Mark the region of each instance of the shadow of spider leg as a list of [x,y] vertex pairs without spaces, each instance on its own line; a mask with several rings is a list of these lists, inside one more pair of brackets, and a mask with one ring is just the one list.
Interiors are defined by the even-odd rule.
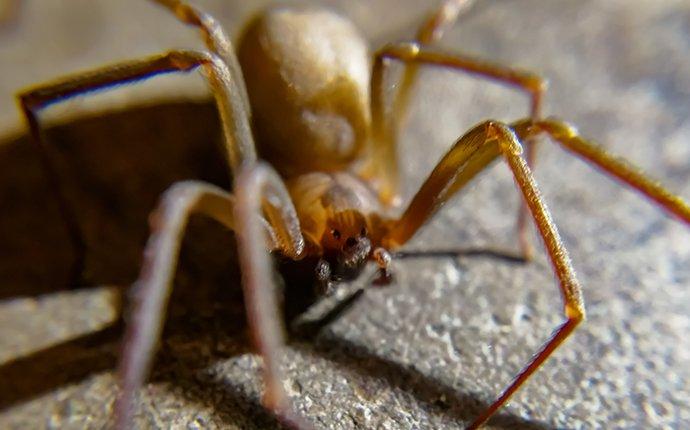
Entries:
[[212,185],[196,181],[179,182],[167,190],[151,219],[152,233],[146,246],[144,261],[140,277],[132,288],[132,307],[127,327],[119,370],[120,392],[116,407],[116,427],[120,429],[132,428],[132,404],[150,366],[161,331],[171,290],[182,238],[190,215],[197,213],[209,216],[236,232],[242,270],[244,294],[249,324],[255,342],[264,360],[265,391],[264,404],[273,411],[283,423],[303,429],[311,428],[292,409],[282,385],[283,377],[280,367],[281,352],[284,343],[282,321],[273,281],[269,251],[277,251],[289,258],[301,259],[304,249],[304,242],[294,207],[280,178],[267,164],[259,163],[241,169],[238,176],[235,197]]
[[509,166],[537,225],[558,280],[564,300],[564,311],[566,320],[527,365],[505,389],[502,393],[468,428],[476,428],[485,422],[506,402],[569,335],[585,317],[584,305],[580,288],[566,250],[546,206],[541,197],[528,166],[522,156],[522,147],[513,131],[501,123],[489,121],[477,126],[461,137],[438,164],[424,183],[400,218],[391,222],[389,231],[384,239],[384,246],[397,247],[407,242],[417,231],[442,205],[499,156],[503,156]]

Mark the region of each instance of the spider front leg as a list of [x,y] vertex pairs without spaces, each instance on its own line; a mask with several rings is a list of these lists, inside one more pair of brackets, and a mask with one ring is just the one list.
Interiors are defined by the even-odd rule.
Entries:
[[234,213],[238,224],[236,230],[239,249],[243,288],[249,324],[258,348],[264,360],[264,370],[266,389],[264,396],[264,404],[275,412],[285,421],[301,429],[309,427],[292,410],[282,384],[283,378],[279,360],[284,342],[284,330],[273,283],[271,262],[263,241],[264,237],[260,215],[262,208],[270,225],[274,227],[275,235],[278,248],[285,256],[297,261],[305,255],[305,243],[294,206],[283,182],[278,175],[268,164],[261,162],[254,166],[250,166],[240,171],[235,188],[237,202]]
[[272,270],[268,250],[277,251],[290,258],[300,259],[304,251],[304,242],[294,207],[280,178],[270,167],[262,163],[244,167],[237,176],[235,197],[212,185],[200,182],[188,181],[175,184],[166,192],[151,218],[152,232],[146,247],[141,275],[132,288],[132,306],[126,332],[119,369],[120,391],[115,410],[117,429],[130,429],[132,424],[132,403],[148,372],[162,328],[179,254],[181,241],[190,215],[200,213],[215,219],[236,232],[241,263],[244,293],[250,329],[263,359],[266,388],[264,402],[284,423],[302,429],[309,428],[308,424],[293,411],[282,385],[283,377],[280,367],[280,361],[284,340],[281,314],[271,274]]
[[477,428],[489,419],[509,399],[568,336],[585,317],[585,311],[581,290],[566,250],[544,202],[540,195],[529,168],[522,156],[522,147],[515,133],[508,127],[498,122],[488,121],[475,127],[457,141],[453,147],[439,163],[414,197],[402,216],[390,224],[390,230],[384,238],[384,246],[395,247],[406,243],[426,221],[449,199],[501,154],[510,168],[539,231],[558,280],[564,303],[564,312],[566,320],[499,396],[468,428]]
[[18,96],[20,107],[26,119],[32,140],[38,148],[44,170],[58,202],[60,213],[76,252],[76,264],[72,271],[74,279],[80,277],[85,253],[85,242],[73,209],[64,195],[64,189],[50,156],[50,149],[46,144],[38,119],[38,112],[48,106],[63,100],[100,89],[144,79],[158,74],[174,72],[185,72],[201,67],[205,72],[210,86],[216,100],[223,128],[225,151],[230,165],[234,172],[243,162],[253,162],[256,157],[249,121],[238,85],[224,62],[217,56],[211,53],[194,51],[172,51],[167,53],[146,58],[117,64],[91,71],[67,77],[23,91]]
[[131,288],[126,330],[119,365],[119,392],[115,407],[115,429],[128,429],[132,427],[132,405],[149,369],[162,328],[181,244],[182,237],[190,215],[196,212],[209,216],[230,229],[234,229],[234,198],[226,192],[212,185],[201,182],[188,181],[176,183],[164,193],[157,208],[150,216],[152,233],[146,246],[140,277]]
[[213,53],[219,56],[225,63],[232,78],[236,85],[238,92],[244,103],[244,111],[250,116],[250,107],[246,87],[244,83],[240,66],[232,44],[222,27],[213,16],[191,5],[184,1],[176,0],[151,0],[157,3],[168,9],[182,22],[199,28],[208,49]]

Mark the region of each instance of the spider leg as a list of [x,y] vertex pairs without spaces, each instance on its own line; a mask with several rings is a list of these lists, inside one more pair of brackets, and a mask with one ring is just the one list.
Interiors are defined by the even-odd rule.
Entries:
[[651,200],[656,202],[667,211],[686,223],[690,225],[690,205],[679,196],[671,192],[654,179],[645,174],[643,170],[622,158],[609,153],[604,148],[581,137],[571,125],[559,120],[550,118],[535,123],[528,119],[517,122],[511,125],[520,139],[528,138],[543,132],[547,133],[553,141],[561,145],[564,149],[593,164],[604,171],[635,189]]
[[[454,25],[460,14],[470,8],[475,0],[446,0],[422,25],[417,32],[416,41],[421,44],[428,45],[440,39],[445,31]],[[407,65],[398,86],[399,90],[394,102],[393,112],[398,121],[403,120],[409,103],[410,90],[418,74],[418,64]],[[528,208],[522,203],[518,211],[516,226],[520,248],[523,258],[529,260],[534,252],[528,236]],[[546,82],[541,77],[535,76],[539,82],[537,86],[531,87],[518,84],[518,88],[531,93],[530,117],[535,120],[540,118],[543,96],[546,90]],[[470,73],[474,73],[480,77],[502,81],[510,85],[514,85],[516,83],[501,79],[501,73],[497,76],[491,72],[504,70],[510,72],[510,68],[498,65],[495,65],[485,72],[479,71],[465,70]],[[531,138],[524,142],[527,164],[533,169],[536,163],[537,147],[537,139]],[[474,60],[479,67],[485,63],[480,60]]]
[[188,181],[176,183],[164,193],[158,206],[150,218],[152,233],[147,243],[140,277],[132,287],[130,295],[131,302],[119,366],[119,394],[115,408],[115,427],[119,429],[127,429],[132,427],[132,405],[137,391],[143,382],[154,354],[154,347],[160,336],[182,238],[189,217],[193,212],[202,213],[215,219],[228,228],[233,229],[235,224],[233,218],[234,198],[226,192],[214,186],[201,182]]
[[[132,404],[150,366],[163,324],[179,254],[181,242],[189,217],[195,213],[205,214],[237,232],[242,265],[249,322],[265,361],[267,381],[266,397],[274,401],[269,403],[281,420],[307,428],[291,410],[281,384],[282,380],[278,362],[283,341],[277,302],[270,277],[271,269],[267,250],[276,250],[298,259],[303,249],[303,241],[292,204],[277,177],[266,167],[260,165],[249,169],[238,177],[238,189],[246,187],[258,194],[250,195],[241,192],[237,198],[212,185],[196,181],[178,182],[165,192],[159,205],[151,217],[152,233],[146,246],[141,274],[132,289],[132,310],[130,311],[119,369],[120,393],[115,407],[116,429],[129,429],[132,425]],[[262,217],[262,204],[265,200],[263,207],[266,218]]]
[[28,125],[32,142],[38,147],[41,160],[47,179],[56,197],[62,218],[76,252],[75,267],[72,272],[76,279],[81,275],[85,253],[85,242],[73,209],[67,200],[59,176],[50,156],[50,149],[46,144],[38,118],[38,114],[41,109],[65,99],[112,86],[144,79],[158,74],[174,72],[186,72],[201,66],[206,75],[217,104],[223,128],[225,149],[230,165],[234,172],[241,163],[254,161],[256,157],[249,121],[237,84],[225,63],[217,56],[210,53],[194,51],[170,51],[170,52],[133,61],[125,62],[70,76],[22,91],[18,96],[18,101]]
[[[539,118],[543,96],[546,90],[546,81],[538,75],[463,55],[445,53],[441,51],[429,48],[418,42],[410,42],[390,45],[378,51],[375,56],[372,77],[372,120],[373,140],[371,172],[376,172],[381,178],[381,195],[384,202],[393,203],[398,195],[398,161],[395,143],[397,139],[395,121],[400,121],[403,116],[403,110],[407,102],[398,101],[406,98],[419,65],[429,65],[445,67],[477,77],[490,80],[525,92],[531,98],[530,118]],[[393,117],[386,118],[384,103],[384,84],[383,79],[386,69],[390,64],[389,60],[398,60],[408,65],[393,110]],[[524,232],[526,227],[518,227],[521,248],[526,257],[532,253]],[[433,33],[434,26],[420,32]],[[528,161],[531,157],[529,149],[532,145],[528,142]],[[442,23],[444,14],[439,11]],[[447,5],[454,5],[456,2],[448,2]],[[410,79],[409,83],[405,85],[405,79]]]
[[284,333],[274,283],[272,279],[271,261],[262,241],[263,234],[260,215],[262,211],[275,230],[278,245],[284,255],[295,260],[301,259],[305,252],[305,243],[294,206],[283,182],[275,171],[266,163],[260,162],[252,166],[245,166],[238,175],[235,188],[236,203],[234,213],[237,224],[236,232],[240,253],[240,260],[245,300],[249,323],[257,347],[264,360],[264,376],[266,387],[263,403],[287,423],[299,428],[310,428],[292,409],[282,384],[284,380],[280,365],[284,340]]
[[[441,39],[444,33],[454,25],[461,14],[469,9],[474,4],[474,0],[445,0],[442,4],[431,13],[418,29],[414,40],[421,45],[429,45]],[[398,84],[398,88],[394,101],[393,112],[394,118],[400,120],[404,119],[408,105],[412,86],[417,78],[419,70],[419,64],[408,64],[405,69],[401,78]]]
[[176,0],[151,0],[169,9],[182,22],[199,28],[201,32],[207,47],[211,52],[219,56],[225,62],[228,67],[229,72],[244,103],[244,110],[250,116],[251,114],[246,87],[242,75],[241,69],[232,44],[222,27],[212,16],[184,1]]
[[416,35],[416,40],[424,44],[432,43],[439,40],[448,29],[454,25],[460,15],[473,6],[476,0],[444,0],[440,6],[434,10],[418,29]]
[[540,195],[529,168],[521,155],[522,147],[515,133],[508,127],[498,122],[488,121],[477,126],[461,137],[439,163],[414,197],[407,209],[399,219],[391,222],[390,229],[384,239],[384,246],[396,247],[403,244],[451,197],[501,154],[511,170],[543,240],[552,265],[557,276],[564,301],[564,311],[566,320],[499,396],[468,428],[475,429],[485,422],[506,402],[569,335],[585,317],[584,305],[580,288],[566,250],[544,202]]

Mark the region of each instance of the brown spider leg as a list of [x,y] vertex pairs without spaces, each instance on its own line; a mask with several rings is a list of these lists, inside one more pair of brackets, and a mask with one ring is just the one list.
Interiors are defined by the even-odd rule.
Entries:
[[[470,8],[473,4],[475,0],[446,0],[426,19],[418,29],[415,37],[415,41],[422,45],[429,45],[441,39],[446,31],[455,24],[460,14]],[[393,116],[400,121],[404,119],[409,102],[410,91],[412,86],[418,75],[419,69],[419,64],[409,64],[405,69],[403,75],[400,79],[395,97],[393,111]]]
[[295,427],[303,429],[312,427],[293,410],[282,384],[284,379],[280,364],[284,341],[284,329],[272,275],[271,261],[262,241],[263,234],[260,215],[262,209],[270,224],[274,227],[279,248],[284,255],[294,260],[298,260],[305,256],[305,243],[294,206],[282,180],[271,166],[261,161],[252,166],[247,165],[240,172],[234,189],[237,202],[234,213],[237,224],[236,232],[240,253],[240,259],[245,300],[249,323],[255,342],[264,361],[264,376],[266,388],[262,403],[272,410],[285,422]]
[[511,125],[520,139],[526,138],[544,132],[568,151],[585,160],[592,163],[604,171],[635,189],[687,224],[690,224],[690,205],[679,196],[669,191],[657,181],[651,178],[638,167],[621,158],[609,153],[602,147],[582,138],[572,126],[560,120],[550,118],[545,120],[534,123],[529,119],[522,120]]
[[[394,59],[416,67],[421,64],[446,67],[500,83],[523,91],[529,95],[531,102],[530,114],[532,118],[539,118],[543,95],[546,89],[546,81],[537,75],[470,57],[454,54],[449,54],[428,48],[418,43],[396,43],[383,48],[376,53],[372,75],[372,124],[374,146],[372,157],[373,169],[381,178],[381,196],[384,202],[392,204],[398,196],[398,161],[395,143],[396,139],[394,125],[385,117],[383,77],[389,60]],[[521,240],[521,248],[526,256],[530,255],[529,241]],[[399,121],[399,115],[393,119]]]
[[[182,239],[189,217],[195,213],[205,214],[237,233],[244,277],[250,282],[244,284],[250,325],[266,361],[267,371],[267,396],[280,402],[269,403],[283,422],[307,428],[291,410],[281,385],[281,374],[277,363],[282,343],[282,330],[274,291],[270,291],[271,266],[268,260],[267,250],[275,250],[298,259],[303,249],[303,241],[291,202],[280,182],[263,166],[248,169],[238,180],[238,187],[249,186],[260,193],[252,196],[243,195],[236,198],[216,186],[198,181],[177,182],[165,192],[158,207],[151,216],[152,233],[147,243],[141,274],[132,289],[130,314],[119,369],[120,390],[115,409],[116,429],[128,429],[132,427],[132,405],[149,369],[165,318],[166,309],[171,290]],[[257,271],[267,270],[263,279],[256,283]],[[249,214],[239,206],[248,205],[257,210]],[[261,200],[268,202],[264,207],[267,218],[261,216]]]
[[[440,39],[445,31],[452,27],[461,13],[469,9],[475,1],[472,0],[447,0],[420,26],[415,40],[422,44],[428,45]],[[418,73],[418,65],[412,64],[406,68],[399,84],[399,88],[393,109],[393,113],[399,121],[403,120],[409,103],[410,90]],[[528,209],[525,204],[521,204],[518,211],[516,227],[520,249],[524,259],[530,260],[534,251],[528,236]],[[523,89],[531,93],[530,117],[534,120],[540,119],[542,101],[546,88],[546,82],[537,76],[541,83],[533,88],[523,87]],[[531,169],[536,165],[537,146],[537,138],[529,138],[524,142],[526,160]],[[490,79],[495,77],[479,74]]]
[[401,218],[391,223],[389,231],[384,239],[384,246],[394,247],[406,243],[422,225],[449,199],[475,176],[500,155],[504,157],[512,171],[516,182],[535,221],[558,279],[564,302],[564,312],[567,319],[528,364],[504,390],[500,395],[468,428],[476,428],[485,422],[506,402],[569,335],[586,316],[580,287],[578,283],[567,252],[561,240],[547,208],[540,195],[529,168],[521,155],[522,147],[515,133],[506,126],[498,122],[488,121],[477,126],[461,137],[439,163],[417,193]]
[[212,91],[215,97],[223,127],[225,149],[231,167],[234,172],[242,162],[253,162],[256,157],[249,121],[235,81],[224,62],[218,56],[208,53],[193,51],[173,51],[139,60],[121,63],[66,77],[22,91],[17,98],[28,125],[32,142],[38,147],[41,160],[47,179],[56,197],[60,213],[74,247],[76,255],[71,281],[79,278],[82,272],[85,253],[85,242],[74,212],[64,195],[64,189],[50,155],[50,149],[46,144],[38,118],[38,112],[45,107],[71,97],[119,84],[145,79],[157,74],[181,71],[186,72],[201,66],[206,74]]
[[251,117],[251,112],[246,88],[239,63],[232,44],[222,27],[212,16],[186,2],[177,0],[151,0],[169,9],[182,22],[199,28],[202,34],[205,43],[208,49],[225,61],[232,78],[236,83],[236,87],[243,100],[245,111]]
[[115,407],[115,429],[132,429],[132,406],[138,390],[144,381],[154,354],[154,348],[160,336],[175,271],[182,238],[189,217],[193,212],[202,213],[218,221],[229,229],[233,229],[235,224],[233,218],[234,198],[226,192],[212,185],[195,181],[177,182],[164,193],[158,206],[150,217],[150,221],[152,233],[146,245],[141,273],[139,278],[132,287],[130,294],[130,305],[118,372],[119,392]]

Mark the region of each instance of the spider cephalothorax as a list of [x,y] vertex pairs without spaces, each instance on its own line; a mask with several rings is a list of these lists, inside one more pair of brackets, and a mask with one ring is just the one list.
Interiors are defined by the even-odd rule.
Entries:
[[383,221],[380,215],[384,210],[377,198],[375,191],[360,179],[351,174],[340,172],[338,173],[313,173],[302,175],[287,183],[289,192],[295,204],[303,234],[312,253],[321,256],[321,261],[317,267],[317,279],[319,283],[355,278],[369,259],[381,260],[379,254],[384,251],[379,248],[383,230],[380,228]]

